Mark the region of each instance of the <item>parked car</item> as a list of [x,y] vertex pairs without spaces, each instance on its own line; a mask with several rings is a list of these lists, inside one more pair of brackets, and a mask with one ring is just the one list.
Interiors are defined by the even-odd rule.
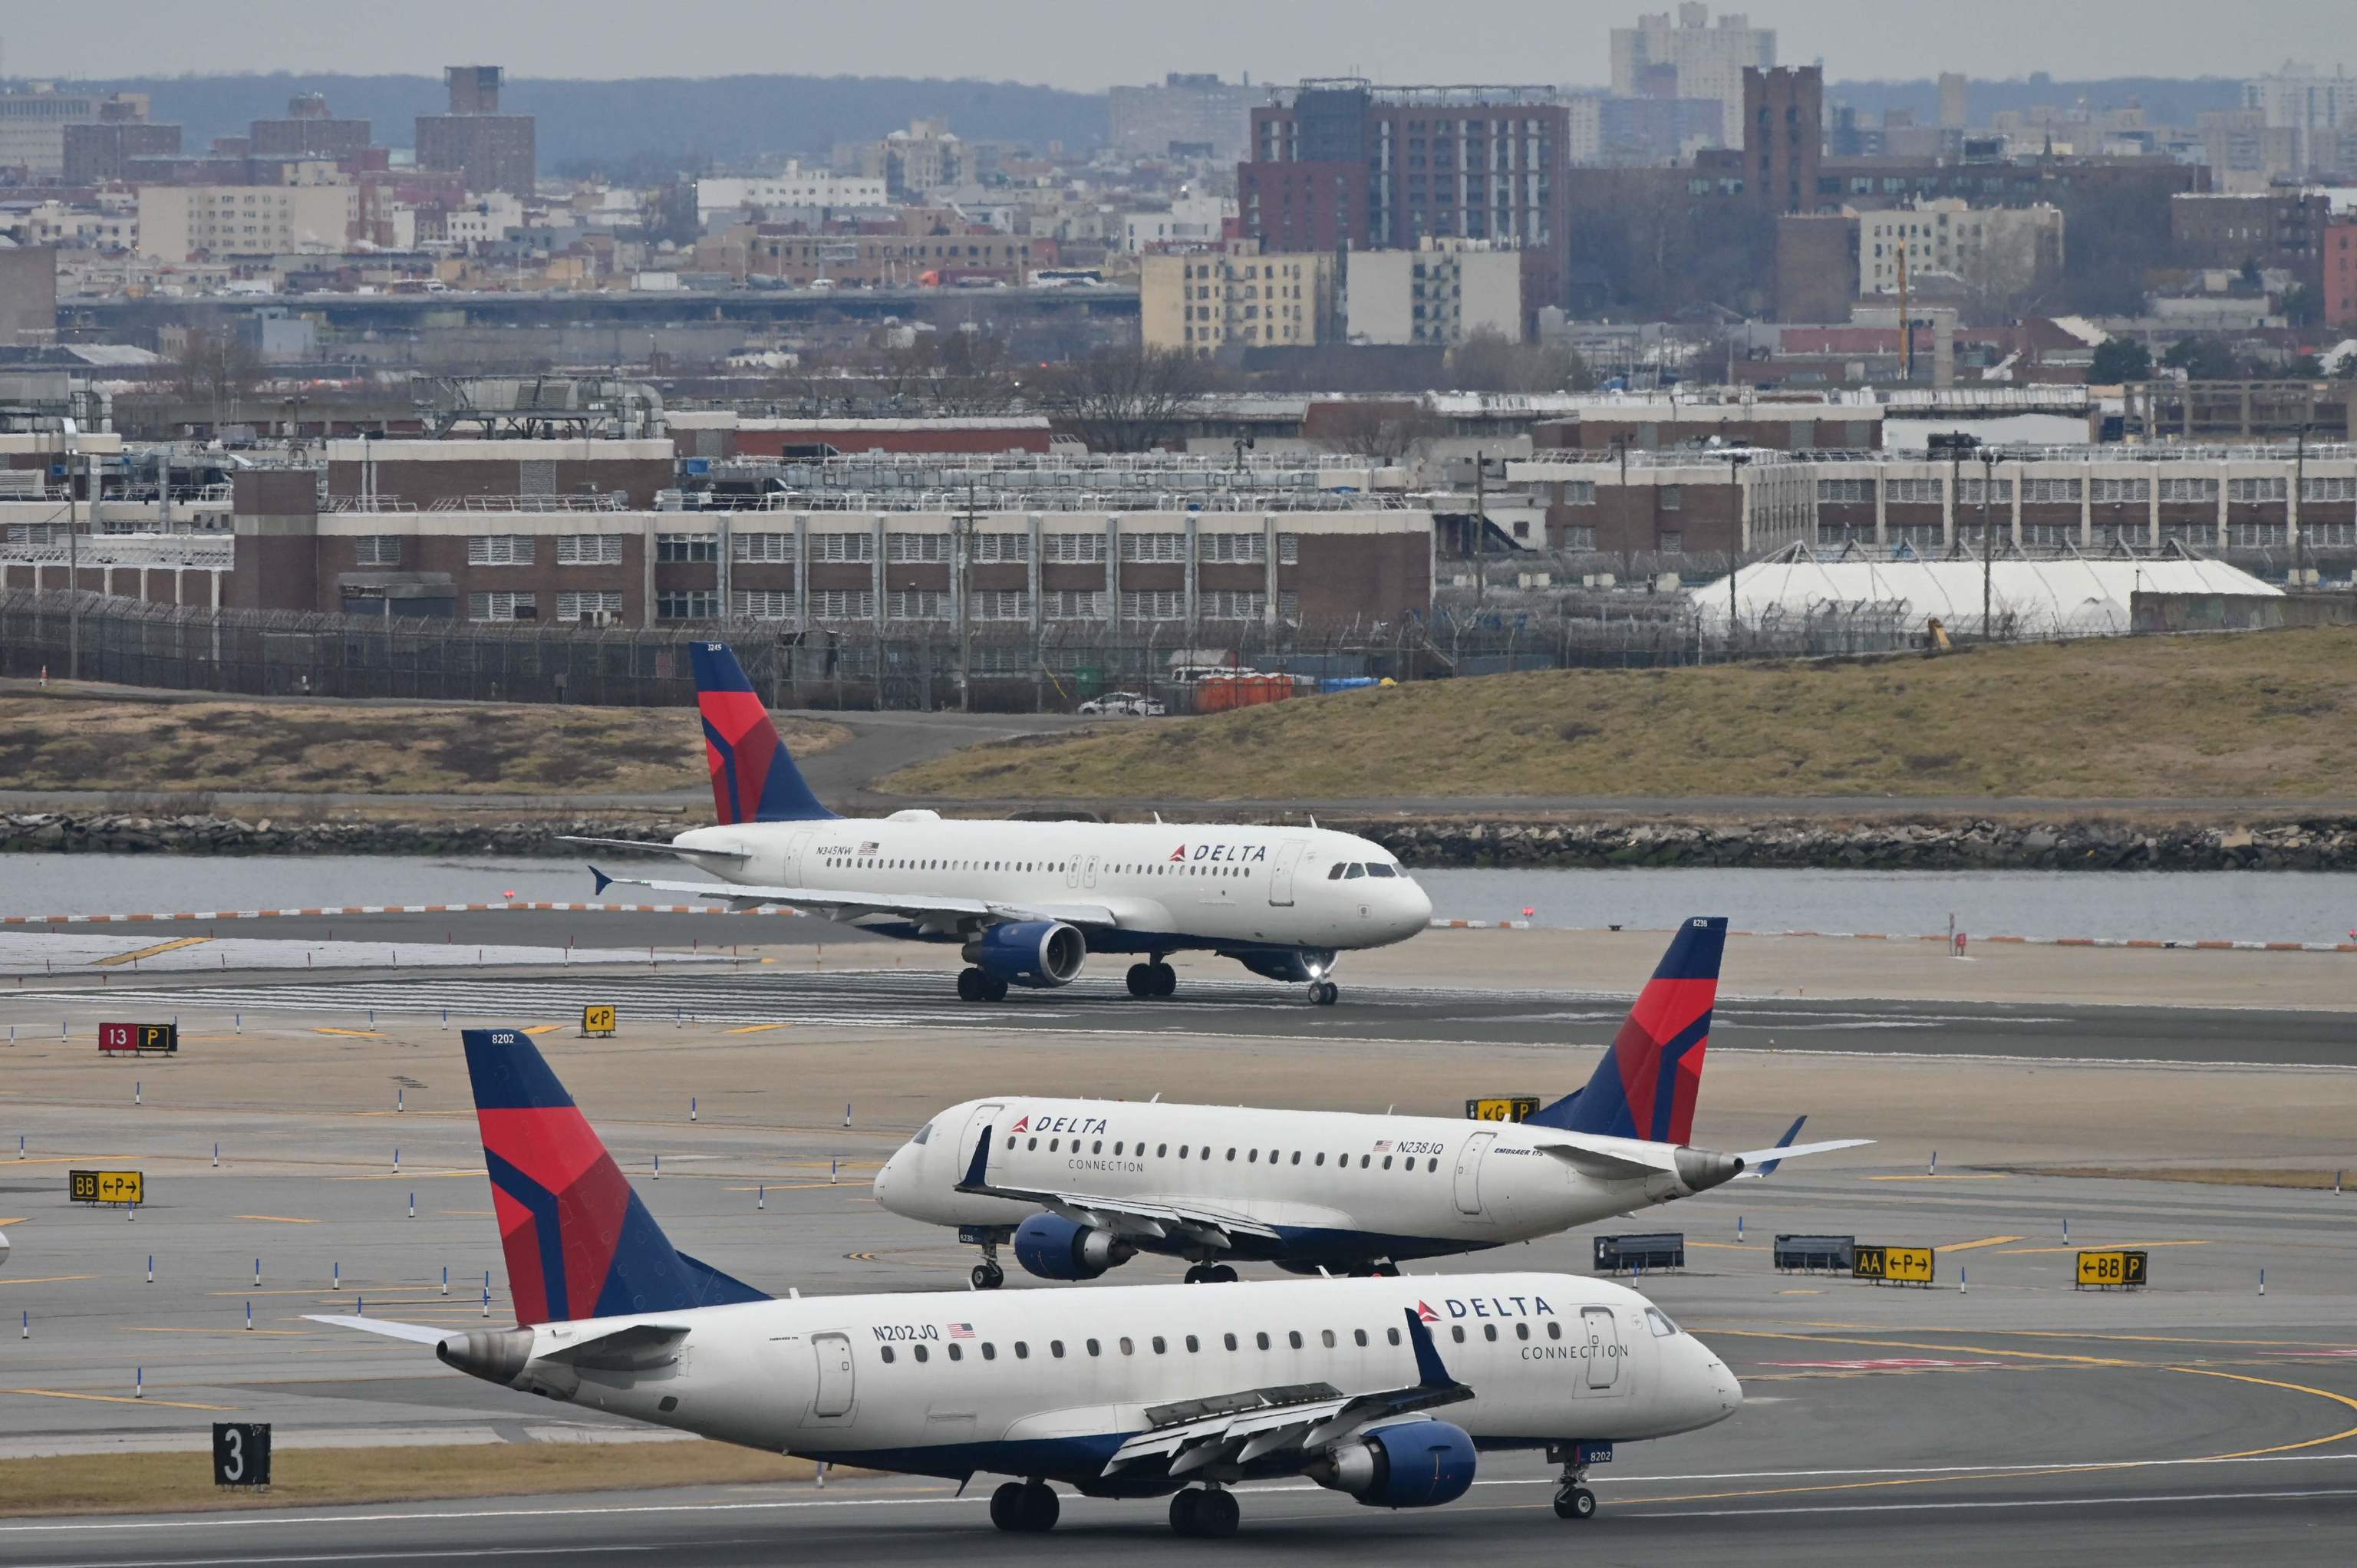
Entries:
[[1167,712],[1167,706],[1160,699],[1132,692],[1108,692],[1081,703],[1077,711],[1086,716],[1163,716]]

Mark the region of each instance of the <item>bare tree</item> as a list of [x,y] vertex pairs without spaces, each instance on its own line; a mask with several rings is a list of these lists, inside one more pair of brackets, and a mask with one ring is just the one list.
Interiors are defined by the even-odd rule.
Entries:
[[1129,347],[1103,350],[1049,370],[1039,378],[1039,403],[1056,422],[1095,451],[1141,451],[1168,441],[1179,428],[1189,405],[1207,389],[1211,379],[1204,362],[1183,352],[1154,348]]
[[1583,390],[1594,382],[1581,357],[1566,347],[1514,343],[1493,329],[1473,332],[1449,351],[1448,364],[1450,386],[1462,391],[1524,393]]
[[1338,453],[1390,461],[1417,455],[1426,443],[1449,434],[1449,423],[1432,412],[1421,398],[1405,399],[1360,398],[1319,408],[1317,435],[1323,445]]
[[257,349],[232,328],[225,327],[198,327],[190,329],[168,365],[173,388],[186,398],[227,406],[255,391],[265,379],[266,370]]

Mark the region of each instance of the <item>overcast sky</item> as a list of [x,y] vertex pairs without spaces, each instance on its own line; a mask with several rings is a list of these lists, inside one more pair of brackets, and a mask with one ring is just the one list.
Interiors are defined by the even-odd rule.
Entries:
[[[6,75],[91,77],[266,70],[436,75],[445,63],[493,62],[526,77],[711,76],[738,72],[980,77],[1092,91],[1184,70],[1289,82],[1305,75],[1359,74],[1387,81],[1603,82],[1609,79],[1609,30],[1643,9],[1675,10],[1674,0],[886,0],[880,4],[699,0],[92,0],[88,4],[16,3],[0,6]],[[1924,78],[1951,68],[1987,77],[2257,74],[2298,58],[2328,70],[2341,58],[2357,62],[2357,7],[2344,0],[1763,0],[1747,6],[1755,25],[1778,28],[1780,64],[1824,61],[1831,79]]]

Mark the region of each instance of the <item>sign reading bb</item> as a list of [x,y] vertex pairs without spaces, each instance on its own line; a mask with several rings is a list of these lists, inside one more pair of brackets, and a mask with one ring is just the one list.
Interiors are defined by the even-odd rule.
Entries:
[[144,1204],[144,1173],[136,1171],[74,1169],[69,1172],[70,1201],[81,1203],[127,1205]]
[[2077,1253],[2074,1288],[2143,1287],[2147,1282],[2147,1254],[2144,1250],[2083,1250]]
[[271,1426],[268,1423],[217,1423],[212,1424],[212,1472],[216,1487],[271,1487]]

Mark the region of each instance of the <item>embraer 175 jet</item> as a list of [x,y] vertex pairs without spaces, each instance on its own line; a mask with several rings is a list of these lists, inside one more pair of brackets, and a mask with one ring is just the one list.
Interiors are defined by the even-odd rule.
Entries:
[[905,810],[878,820],[837,818],[809,789],[730,648],[704,642],[693,653],[718,825],[683,832],[666,845],[587,838],[572,841],[672,854],[723,881],[721,885],[595,875],[598,893],[616,883],[728,901],[737,908],[789,905],[899,939],[962,944],[961,999],[1003,1001],[1011,985],[1053,989],[1076,979],[1089,952],[1135,955],[1126,983],[1134,997],[1171,996],[1177,978],[1165,955],[1188,949],[1215,951],[1269,979],[1308,984],[1309,1001],[1331,1005],[1340,994],[1331,974],[1338,952],[1402,942],[1428,926],[1431,903],[1389,853],[1364,838],[1319,829],[945,820],[931,810]]
[[1184,1537],[1232,1535],[1240,1520],[1233,1483],[1301,1476],[1376,1508],[1444,1505],[1467,1492],[1483,1450],[1541,1449],[1564,1467],[1554,1506],[1566,1520],[1593,1515],[1584,1470],[1622,1441],[1673,1435],[1717,1423],[1738,1408],[1742,1391],[1727,1366],[1636,1293],[1606,1281],[1536,1273],[1254,1283],[1209,1294],[1167,1284],[982,1296],[965,1291],[778,1300],[674,1250],[528,1036],[518,1030],[466,1030],[463,1037],[518,1325],[471,1332],[353,1315],[313,1319],[429,1346],[445,1364],[500,1386],[773,1453],[966,1482],[978,1473],[1014,1477],[990,1498],[990,1519],[1004,1531],[1043,1532],[1057,1522],[1059,1482],[1093,1498],[1169,1498],[1170,1525]]
[[1008,1241],[1027,1272],[1053,1280],[1088,1280],[1145,1251],[1188,1260],[1188,1283],[1234,1282],[1234,1261],[1269,1262],[1294,1272],[1395,1273],[1398,1262],[1526,1240],[1714,1188],[1754,1165],[1871,1143],[1857,1138],[1792,1146],[1798,1121],[1777,1147],[1732,1155],[1689,1146],[1727,922],[1717,918],[1691,919],[1677,934],[1586,1087],[1513,1124],[1420,1117],[1010,1096],[965,1101],[938,1116],[888,1159],[873,1182],[879,1204],[900,1216],[950,1227],[984,1249],[972,1283],[983,1290],[1004,1283],[996,1249]]

